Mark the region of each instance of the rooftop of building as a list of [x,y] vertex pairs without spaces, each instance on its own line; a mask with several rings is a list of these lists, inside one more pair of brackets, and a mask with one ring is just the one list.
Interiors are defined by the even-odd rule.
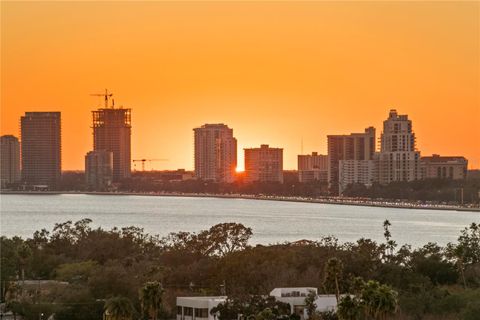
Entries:
[[3,135],[0,137],[3,141],[3,139],[8,140],[13,140],[18,141],[18,137],[17,137],[13,135]]
[[277,288],[273,289],[270,293],[270,296],[279,297],[306,297],[310,292],[314,292],[316,295],[318,291],[317,288],[311,287],[286,287],[284,288]]
[[43,112],[36,111],[32,112],[25,112],[25,116],[23,117],[59,117],[61,114],[61,112],[57,111],[47,111]]
[[267,149],[272,150],[283,150],[283,148],[270,147],[268,144],[261,144],[260,147],[244,148],[244,150],[260,150],[264,149],[263,150]]
[[400,115],[398,114],[396,109],[392,109],[389,111],[389,115],[388,120],[399,120],[403,121],[404,120],[408,120],[408,115]]
[[229,128],[228,125],[227,125],[223,123],[214,123],[210,124],[205,124],[200,127],[192,129],[195,130],[205,128]]
[[327,138],[342,138],[349,137],[362,136],[368,134],[374,134],[376,130],[375,127],[371,126],[366,128],[365,128],[364,132],[360,133],[356,132],[358,133],[342,134],[337,134],[327,135]]
[[181,296],[176,298],[190,300],[200,301],[199,300],[207,301],[211,300],[210,301],[222,300],[222,301],[227,299],[227,296],[190,296],[186,297]]
[[461,156],[443,156],[436,154],[431,155],[433,156],[425,156],[421,157],[421,161],[434,163],[437,162],[444,162],[463,161],[467,161],[467,159],[465,157]]

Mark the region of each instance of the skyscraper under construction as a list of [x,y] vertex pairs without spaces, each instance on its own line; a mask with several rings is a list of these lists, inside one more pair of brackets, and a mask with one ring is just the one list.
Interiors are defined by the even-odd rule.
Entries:
[[105,107],[92,111],[93,121],[93,133],[94,151],[109,151],[113,153],[113,181],[117,182],[122,179],[130,177],[131,171],[131,109],[127,108],[115,108],[112,100],[112,106],[108,106],[110,94],[106,90],[105,94],[101,94],[105,99]]

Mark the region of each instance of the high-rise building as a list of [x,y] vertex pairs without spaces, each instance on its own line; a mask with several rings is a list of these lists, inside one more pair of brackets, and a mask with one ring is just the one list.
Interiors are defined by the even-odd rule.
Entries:
[[298,160],[297,167],[298,171],[299,181],[304,183],[314,181],[328,182],[328,156],[319,154],[316,152],[314,152],[310,155],[298,155]]
[[267,145],[261,145],[261,148],[248,148],[244,149],[245,155],[245,181],[250,182],[283,182],[283,148],[271,148]]
[[416,144],[415,135],[412,129],[412,121],[408,119],[408,115],[398,115],[397,110],[390,110],[388,119],[383,122],[383,131],[381,135],[381,147],[379,157],[379,183],[386,184],[396,181],[413,181],[421,178],[420,163],[420,152],[416,150]]
[[61,178],[61,116],[60,112],[27,112],[21,118],[21,144],[22,166],[22,179],[25,184],[30,185],[39,185],[46,186],[51,189],[57,188]]
[[11,184],[19,182],[21,178],[20,171],[20,147],[18,138],[12,135],[4,135],[0,137],[0,146],[1,144],[0,153],[1,160],[0,165],[0,187],[2,188],[6,187]]
[[339,194],[340,160],[372,161],[373,161],[376,148],[375,141],[375,128],[370,127],[365,129],[365,133],[353,133],[349,135],[328,135],[328,180],[330,192],[333,194]]
[[109,108],[106,106],[95,111],[92,111],[93,119],[93,139],[94,151],[111,151],[113,154],[113,181],[117,182],[125,178],[130,177],[131,173],[131,109],[127,108],[114,108],[113,105]]
[[421,156],[420,161],[421,173],[422,179],[433,179],[431,178],[457,180],[466,179],[468,165],[468,161],[465,157],[461,156],[441,156],[437,154],[433,154],[432,156],[422,157]]
[[230,183],[234,181],[237,164],[237,141],[233,136],[233,130],[224,124],[206,124],[202,126],[194,129],[194,147],[195,169],[195,175],[197,179],[208,180],[219,182],[225,182]]
[[108,190],[112,183],[113,179],[113,152],[104,150],[100,150],[98,151],[91,151],[86,154],[85,159],[85,173],[86,183],[89,190],[103,191]]

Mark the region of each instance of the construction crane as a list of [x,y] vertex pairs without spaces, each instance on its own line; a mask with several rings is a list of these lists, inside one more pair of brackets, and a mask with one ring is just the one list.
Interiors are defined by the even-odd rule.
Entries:
[[168,161],[168,159],[135,159],[133,160],[132,160],[134,164],[134,168],[137,162],[141,162],[142,170],[143,171],[145,171],[145,164],[148,160],[148,162],[159,161]]
[[[109,93],[107,89],[105,89],[105,93],[97,94],[89,94],[92,96],[97,96],[104,97],[105,101],[105,109],[108,108],[108,104],[109,98],[113,96],[113,93]],[[112,98],[112,107],[110,108],[114,108],[114,101]]]

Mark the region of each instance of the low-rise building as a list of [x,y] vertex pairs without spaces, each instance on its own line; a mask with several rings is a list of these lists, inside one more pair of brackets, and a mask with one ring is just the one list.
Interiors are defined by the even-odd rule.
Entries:
[[292,314],[294,313],[300,316],[300,320],[308,319],[305,300],[309,294],[312,292],[317,296],[314,302],[316,306],[316,310],[320,312],[331,311],[335,311],[337,306],[336,295],[318,295],[318,291],[317,288],[309,287],[292,287],[290,288],[275,288],[270,292],[270,296],[273,296],[278,301],[290,304]]
[[[336,310],[337,304],[335,295],[318,295],[318,288],[308,287],[293,287],[289,288],[276,288],[271,291],[269,295],[277,301],[290,304],[291,314],[297,314],[301,320],[308,319],[305,300],[312,291],[316,296],[315,303],[317,311],[322,312]],[[177,297],[176,301],[177,307],[177,313],[176,320],[216,320],[218,315],[211,313],[212,309],[222,303],[227,302],[227,296],[200,296],[198,297]],[[239,319],[243,319],[245,315],[238,315]]]
[[113,179],[113,167],[114,163],[113,158],[113,152],[102,150],[96,151],[91,151],[86,154],[85,159],[85,173],[86,183],[89,190],[102,191],[109,189],[112,183]]
[[443,179],[450,179],[455,180],[464,179],[467,177],[468,165],[468,161],[465,157],[461,156],[441,156],[437,154],[430,156],[421,157],[420,160],[421,173],[422,179],[432,179],[436,178]]
[[177,313],[176,320],[215,320],[216,316],[211,314],[211,310],[218,305],[225,302],[227,298],[226,296],[201,296],[197,297],[177,297],[176,300],[177,309]]

